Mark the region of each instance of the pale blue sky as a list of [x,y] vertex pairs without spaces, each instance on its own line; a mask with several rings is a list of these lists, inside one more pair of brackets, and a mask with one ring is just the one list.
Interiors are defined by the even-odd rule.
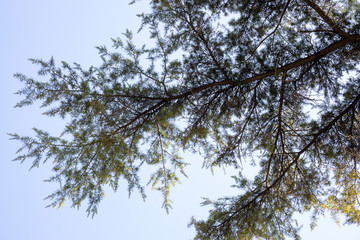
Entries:
[[[2,157],[0,163],[0,240],[42,240],[105,239],[109,240],[116,239],[126,240],[149,239],[163,240],[174,239],[182,240],[191,239],[194,233],[193,229],[186,228],[191,216],[202,218],[207,215],[208,208],[200,207],[201,197],[217,198],[226,195],[236,194],[236,190],[228,187],[233,183],[229,174],[225,175],[222,170],[216,171],[213,177],[207,169],[201,169],[201,157],[187,154],[184,159],[192,164],[188,171],[189,178],[182,180],[183,184],[178,186],[172,191],[171,198],[174,203],[169,215],[161,208],[162,196],[159,192],[147,190],[148,199],[144,203],[136,192],[128,199],[126,189],[126,185],[115,194],[108,190],[105,199],[99,207],[99,214],[92,219],[86,217],[85,208],[78,210],[70,208],[66,203],[60,210],[44,207],[50,202],[42,200],[58,186],[42,182],[51,175],[49,163],[29,172],[30,161],[21,165],[12,161],[19,146],[16,142],[11,142],[6,134],[16,132],[23,135],[32,135],[31,128],[35,126],[57,134],[62,128],[62,121],[43,117],[37,105],[19,109],[12,108],[20,98],[13,93],[23,86],[11,76],[18,71],[35,78],[37,67],[29,63],[28,58],[42,58],[47,60],[52,56],[58,61],[78,62],[85,66],[100,63],[95,46],[104,45],[111,46],[110,38],[120,36],[127,28],[136,31],[139,25],[139,21],[135,14],[148,10],[148,1],[143,0],[132,6],[127,6],[128,0],[0,0],[0,31],[1,35],[0,54],[0,78],[1,84],[0,105],[2,114],[0,128],[0,142]],[[348,227],[339,228],[328,218],[319,222],[319,228],[310,233],[306,216],[300,219],[304,222],[303,239],[360,239],[360,228]],[[146,44],[146,34],[136,38]]]

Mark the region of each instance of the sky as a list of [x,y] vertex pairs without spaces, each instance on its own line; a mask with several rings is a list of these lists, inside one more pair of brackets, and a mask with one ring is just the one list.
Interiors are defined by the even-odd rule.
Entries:
[[[213,199],[237,194],[236,189],[229,187],[234,183],[231,178],[233,171],[216,170],[213,174],[207,169],[202,169],[202,157],[190,153],[184,156],[185,160],[191,164],[187,172],[189,178],[182,178],[182,184],[174,188],[170,197],[174,203],[168,215],[161,207],[163,199],[161,193],[147,189],[148,198],[144,202],[136,191],[129,199],[125,182],[115,194],[108,189],[106,197],[99,206],[99,214],[92,218],[87,218],[84,206],[80,210],[72,209],[67,202],[59,210],[55,208],[45,208],[50,202],[43,199],[57,188],[56,184],[43,182],[51,175],[51,162],[29,171],[30,161],[21,163],[12,161],[19,146],[18,142],[10,141],[7,133],[17,133],[31,136],[33,126],[56,134],[62,130],[64,122],[58,119],[43,116],[38,104],[19,109],[13,107],[21,98],[13,93],[22,88],[21,83],[13,77],[13,73],[20,72],[32,77],[36,77],[37,67],[29,62],[28,58],[39,58],[47,60],[53,55],[57,63],[63,61],[80,63],[84,66],[97,65],[100,61],[95,46],[104,45],[111,47],[111,38],[120,37],[128,28],[136,33],[140,23],[135,14],[149,11],[148,1],[144,0],[129,6],[127,0],[30,0],[0,0],[0,54],[0,105],[2,116],[0,120],[0,146],[1,151],[0,174],[0,240],[41,240],[46,239],[59,240],[88,239],[127,240],[148,239],[165,240],[169,239],[178,240],[192,239],[195,229],[186,227],[192,216],[201,219],[206,218],[209,208],[200,206],[203,196]],[[325,239],[329,240],[342,239],[360,239],[360,228],[353,226],[347,226],[340,228],[327,216],[319,221],[319,226],[312,232],[309,228],[309,215],[299,216],[299,222],[305,224],[301,233],[303,239]],[[146,43],[147,34],[134,35],[137,42]]]

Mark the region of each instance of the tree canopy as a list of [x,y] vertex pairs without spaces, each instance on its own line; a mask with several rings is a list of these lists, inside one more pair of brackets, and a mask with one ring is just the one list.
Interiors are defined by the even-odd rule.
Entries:
[[[58,67],[53,59],[46,61],[32,58],[33,63],[39,65],[40,81],[21,74],[14,74],[26,86],[17,92],[25,98],[15,106],[22,107],[40,100],[47,116],[60,116],[67,121],[61,136],[53,136],[44,130],[36,129],[34,138],[11,133],[12,138],[22,141],[16,160],[32,159],[32,168],[50,159],[53,163],[53,175],[48,181],[59,182],[59,189],[48,197],[53,207],[60,206],[68,199],[76,208],[85,200],[89,201],[87,211],[90,215],[96,214],[98,204],[103,197],[104,185],[110,185],[116,192],[120,179],[127,180],[129,192],[137,188],[145,198],[144,188],[138,173],[142,166],[149,165],[156,168],[147,183],[164,194],[163,206],[168,210],[171,202],[169,198],[170,188],[179,182],[180,175],[186,175],[187,161],[181,158],[182,150],[202,153],[204,168],[234,167],[240,171],[234,178],[240,195],[204,202],[213,206],[207,220],[190,220],[196,231],[195,239],[283,239],[288,236],[299,240],[298,227],[294,213],[311,212],[314,226],[319,215],[330,212],[334,218],[344,216],[349,224],[360,224],[360,181],[359,174],[360,155],[360,78],[358,65],[360,49],[360,2],[352,0],[275,0],[269,1],[247,0],[151,0],[152,13],[142,14],[142,31],[149,31],[151,38],[144,46],[135,46],[130,30],[121,38],[113,39],[114,49],[109,51],[105,46],[97,47],[103,64],[85,69],[79,64],[62,62]],[[251,161],[260,169],[254,179],[248,179],[242,174],[244,161]]]

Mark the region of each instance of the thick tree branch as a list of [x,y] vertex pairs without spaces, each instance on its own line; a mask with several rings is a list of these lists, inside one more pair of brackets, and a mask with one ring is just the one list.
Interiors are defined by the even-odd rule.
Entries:
[[246,79],[235,81],[226,80],[218,82],[213,82],[196,87],[186,91],[184,93],[166,98],[161,99],[166,102],[170,100],[178,99],[203,91],[203,90],[217,86],[230,85],[239,86],[251,83],[264,78],[272,76],[279,73],[288,71],[295,68],[306,64],[320,59],[324,57],[334,51],[343,47],[348,44],[360,41],[360,35],[351,35],[346,38],[338,41],[332,44],[320,51],[313,54],[308,57],[297,60],[291,63],[285,65],[275,70],[272,70],[262,74],[256,75],[252,77]]
[[338,41],[330,45],[322,50],[311,55],[305,58],[302,58],[291,63],[285,65],[275,70],[272,70],[265,73],[256,75],[252,77],[246,79],[235,81],[226,80],[218,82],[213,82],[196,87],[189,90],[181,94],[172,96],[167,98],[163,98],[163,101],[167,101],[177,99],[179,99],[215,86],[230,85],[239,86],[251,83],[264,78],[272,76],[279,73],[287,71],[306,64],[320,59],[324,57],[332,52],[345,46],[348,44],[358,42],[360,41],[360,35],[351,35],[346,38]]
[[[351,35],[332,44],[320,51],[313,54],[308,57],[300,59],[288,64],[274,70],[269,71],[265,73],[257,75],[254,76],[243,80],[235,81],[234,84],[238,85],[242,85],[250,83],[279,73],[287,71],[292,69],[306,64],[320,59],[332,52],[343,47],[348,44],[358,42],[360,41],[360,35],[356,34],[358,35]],[[231,84],[229,83],[225,83],[227,81],[224,81],[224,85],[225,84]]]
[[334,22],[319,6],[311,0],[302,0],[308,5],[317,12],[320,16],[334,31],[335,32],[342,37],[345,38],[349,36],[349,34],[348,34],[339,28],[337,23]]

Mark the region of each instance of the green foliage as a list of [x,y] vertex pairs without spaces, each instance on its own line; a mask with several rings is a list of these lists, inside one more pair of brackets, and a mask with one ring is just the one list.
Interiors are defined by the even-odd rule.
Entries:
[[[25,98],[15,106],[23,107],[39,100],[49,116],[59,116],[68,120],[64,130],[58,138],[35,128],[35,137],[27,137],[11,134],[12,138],[21,141],[23,145],[16,160],[33,159],[32,167],[38,167],[42,161],[52,160],[54,176],[48,180],[58,182],[61,187],[47,198],[52,200],[51,206],[60,206],[68,198],[76,208],[86,199],[90,202],[87,210],[90,215],[96,214],[98,204],[104,196],[103,187],[108,184],[116,191],[121,178],[128,182],[129,193],[135,188],[146,198],[138,172],[144,164],[156,167],[147,183],[164,194],[164,207],[167,211],[171,207],[170,190],[185,173],[186,164],[178,153],[184,150],[199,152],[204,156],[204,166],[209,168],[233,166],[240,169],[242,162],[251,158],[260,169],[255,179],[246,179],[241,173],[234,177],[240,195],[203,203],[214,206],[207,220],[192,219],[191,224],[197,231],[196,239],[283,239],[287,236],[299,240],[299,227],[292,214],[313,211],[312,227],[316,226],[316,219],[328,210],[336,220],[340,214],[346,217],[346,223],[360,224],[359,190],[360,112],[360,81],[358,69],[360,42],[360,4],[356,1],[302,0],[255,1],[151,0],[152,13],[140,15],[143,22],[142,29],[150,30],[153,47],[138,47],[133,43],[131,31],[126,31],[123,38],[113,39],[115,51],[110,51],[104,46],[98,47],[103,64],[85,70],[78,64],[61,63],[59,68],[54,61],[30,60],[40,66],[39,75],[47,77],[46,81],[38,81],[20,74],[14,75],[26,85],[18,93]],[[310,107],[316,112],[316,116],[308,113]]]

